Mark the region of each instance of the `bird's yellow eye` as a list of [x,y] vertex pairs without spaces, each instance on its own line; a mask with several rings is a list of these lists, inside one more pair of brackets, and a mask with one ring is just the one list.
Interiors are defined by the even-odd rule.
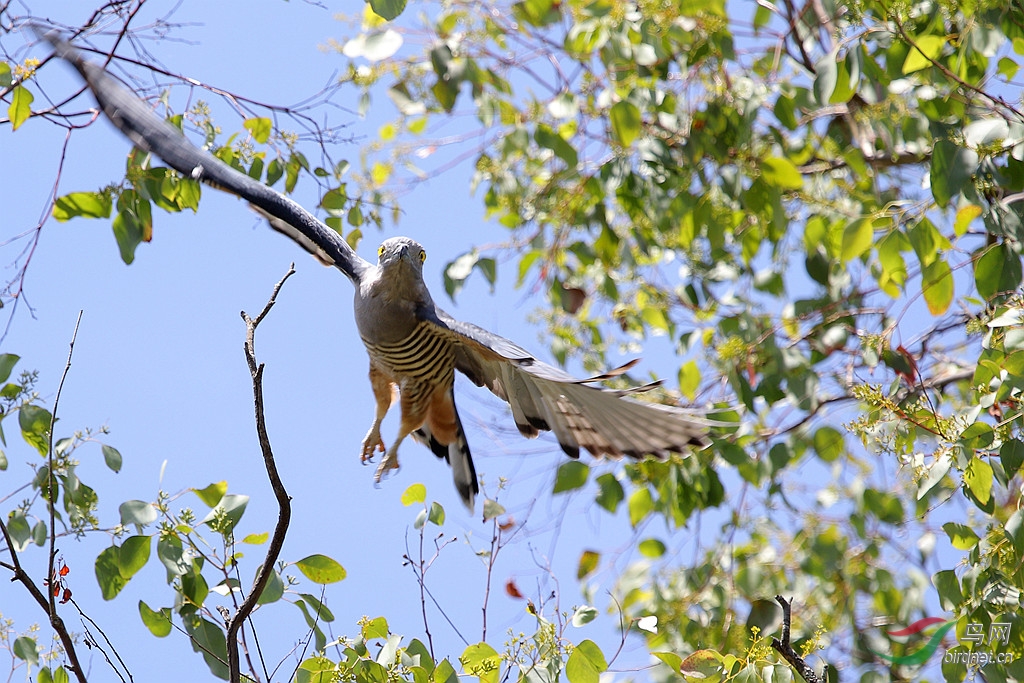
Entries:
[[421,263],[425,261],[426,257],[426,254],[424,250],[421,250],[419,254],[419,258],[421,262]]
[[383,244],[381,244],[378,249],[378,257],[379,257],[383,256],[385,248]]

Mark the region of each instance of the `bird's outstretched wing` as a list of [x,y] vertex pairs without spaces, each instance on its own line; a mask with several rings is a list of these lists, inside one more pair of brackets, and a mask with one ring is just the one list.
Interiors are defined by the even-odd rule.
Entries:
[[[596,456],[641,458],[650,455],[664,459],[671,452],[681,453],[692,447],[708,446],[708,421],[701,416],[679,408],[634,400],[625,396],[637,390],[615,391],[588,384],[623,372],[630,364],[606,374],[586,379],[578,379],[557,368],[542,362],[514,343],[475,325],[459,321],[437,308],[421,310],[421,316],[448,330],[457,344],[456,367],[478,385],[487,387],[497,396],[509,403],[517,427],[524,436],[533,438],[542,430],[552,430],[563,450],[575,459],[582,447]],[[639,388],[651,389],[656,383]]]
[[240,172],[189,142],[177,128],[157,116],[146,104],[99,65],[87,60],[81,52],[56,34],[34,27],[34,31],[53,45],[57,55],[72,64],[84,78],[100,106],[111,122],[138,147],[157,156],[172,168],[187,177],[204,182],[248,201],[269,220],[273,228],[282,232],[327,264],[335,266],[357,283],[370,264],[355,253],[338,233],[331,229],[293,200]]

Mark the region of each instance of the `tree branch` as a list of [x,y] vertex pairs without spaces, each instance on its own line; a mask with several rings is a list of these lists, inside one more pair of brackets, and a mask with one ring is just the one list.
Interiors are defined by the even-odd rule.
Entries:
[[[0,563],[3,567],[12,571],[11,581],[21,582],[33,598],[48,615],[50,624],[58,636],[70,662],[68,667],[75,675],[79,683],[88,683],[79,661],[74,641],[57,611],[51,588],[49,597],[42,592],[22,566],[14,543],[5,524],[0,518],[0,533],[3,537],[11,557],[11,564]],[[48,464],[49,468],[48,487],[50,549],[48,567],[48,577],[52,582],[55,551],[54,511],[53,507],[56,497],[53,493],[55,478],[53,474],[53,427],[56,420],[57,408],[64,381],[70,368],[74,345],[82,313],[80,311],[71,342],[67,363],[54,402],[50,426]]]
[[807,664],[804,660],[792,647],[790,643],[791,623],[791,614],[792,600],[787,600],[779,594],[774,598],[782,607],[783,613],[782,640],[772,637],[771,646],[794,668],[807,683],[823,683],[822,678],[817,675],[811,666]]
[[227,649],[230,681],[236,683],[240,682],[240,662],[238,646],[239,631],[251,613],[270,578],[284,542],[291,516],[290,498],[279,475],[266,428],[262,384],[263,364],[257,364],[254,347],[255,330],[276,302],[276,297],[284,283],[295,271],[293,262],[284,277],[277,283],[265,307],[255,319],[250,318],[246,312],[240,312],[247,329],[244,351],[252,378],[257,433],[269,480],[279,507],[279,517],[265,557],[250,592],[234,616],[227,621]]

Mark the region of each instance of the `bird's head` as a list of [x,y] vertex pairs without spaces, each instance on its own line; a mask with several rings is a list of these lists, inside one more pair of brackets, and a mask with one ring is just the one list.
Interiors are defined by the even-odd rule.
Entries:
[[[425,290],[422,274],[422,266],[426,256],[425,250],[418,242],[406,237],[396,237],[385,240],[378,249],[378,268],[382,277],[394,285],[403,284],[407,286],[402,289]],[[422,292],[415,291],[416,298],[422,298]]]
[[396,237],[385,240],[378,249],[378,264],[380,268],[385,270],[410,268],[417,273],[422,273],[422,265],[426,257],[425,249],[418,242],[406,237]]

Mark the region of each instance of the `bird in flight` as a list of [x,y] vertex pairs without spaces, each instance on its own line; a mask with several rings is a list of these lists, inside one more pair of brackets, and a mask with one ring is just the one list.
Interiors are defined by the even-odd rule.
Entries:
[[[38,32],[82,75],[107,117],[134,145],[158,157],[181,174],[245,199],[278,230],[328,265],[338,268],[355,285],[354,311],[357,328],[369,355],[369,377],[376,405],[373,422],[361,445],[361,459],[368,463],[378,451],[384,454],[374,475],[377,483],[387,471],[398,468],[398,447],[409,434],[451,465],[455,487],[466,506],[472,511],[479,486],[471,454],[457,410],[453,390],[456,369],[509,404],[516,427],[526,438],[536,437],[540,431],[552,431],[566,455],[578,459],[581,447],[595,456],[643,458],[648,455],[659,458],[708,445],[708,420],[684,409],[635,400],[627,395],[655,385],[624,391],[609,390],[593,384],[626,371],[632,363],[595,378],[579,379],[539,360],[518,345],[473,324],[458,321],[436,306],[423,279],[424,247],[408,237],[391,238],[380,244],[376,265],[361,258],[340,235],[294,201],[194,146],[175,126],[157,116],[151,108],[106,71],[56,34]],[[388,449],[379,428],[394,399],[396,388],[402,419]]]

